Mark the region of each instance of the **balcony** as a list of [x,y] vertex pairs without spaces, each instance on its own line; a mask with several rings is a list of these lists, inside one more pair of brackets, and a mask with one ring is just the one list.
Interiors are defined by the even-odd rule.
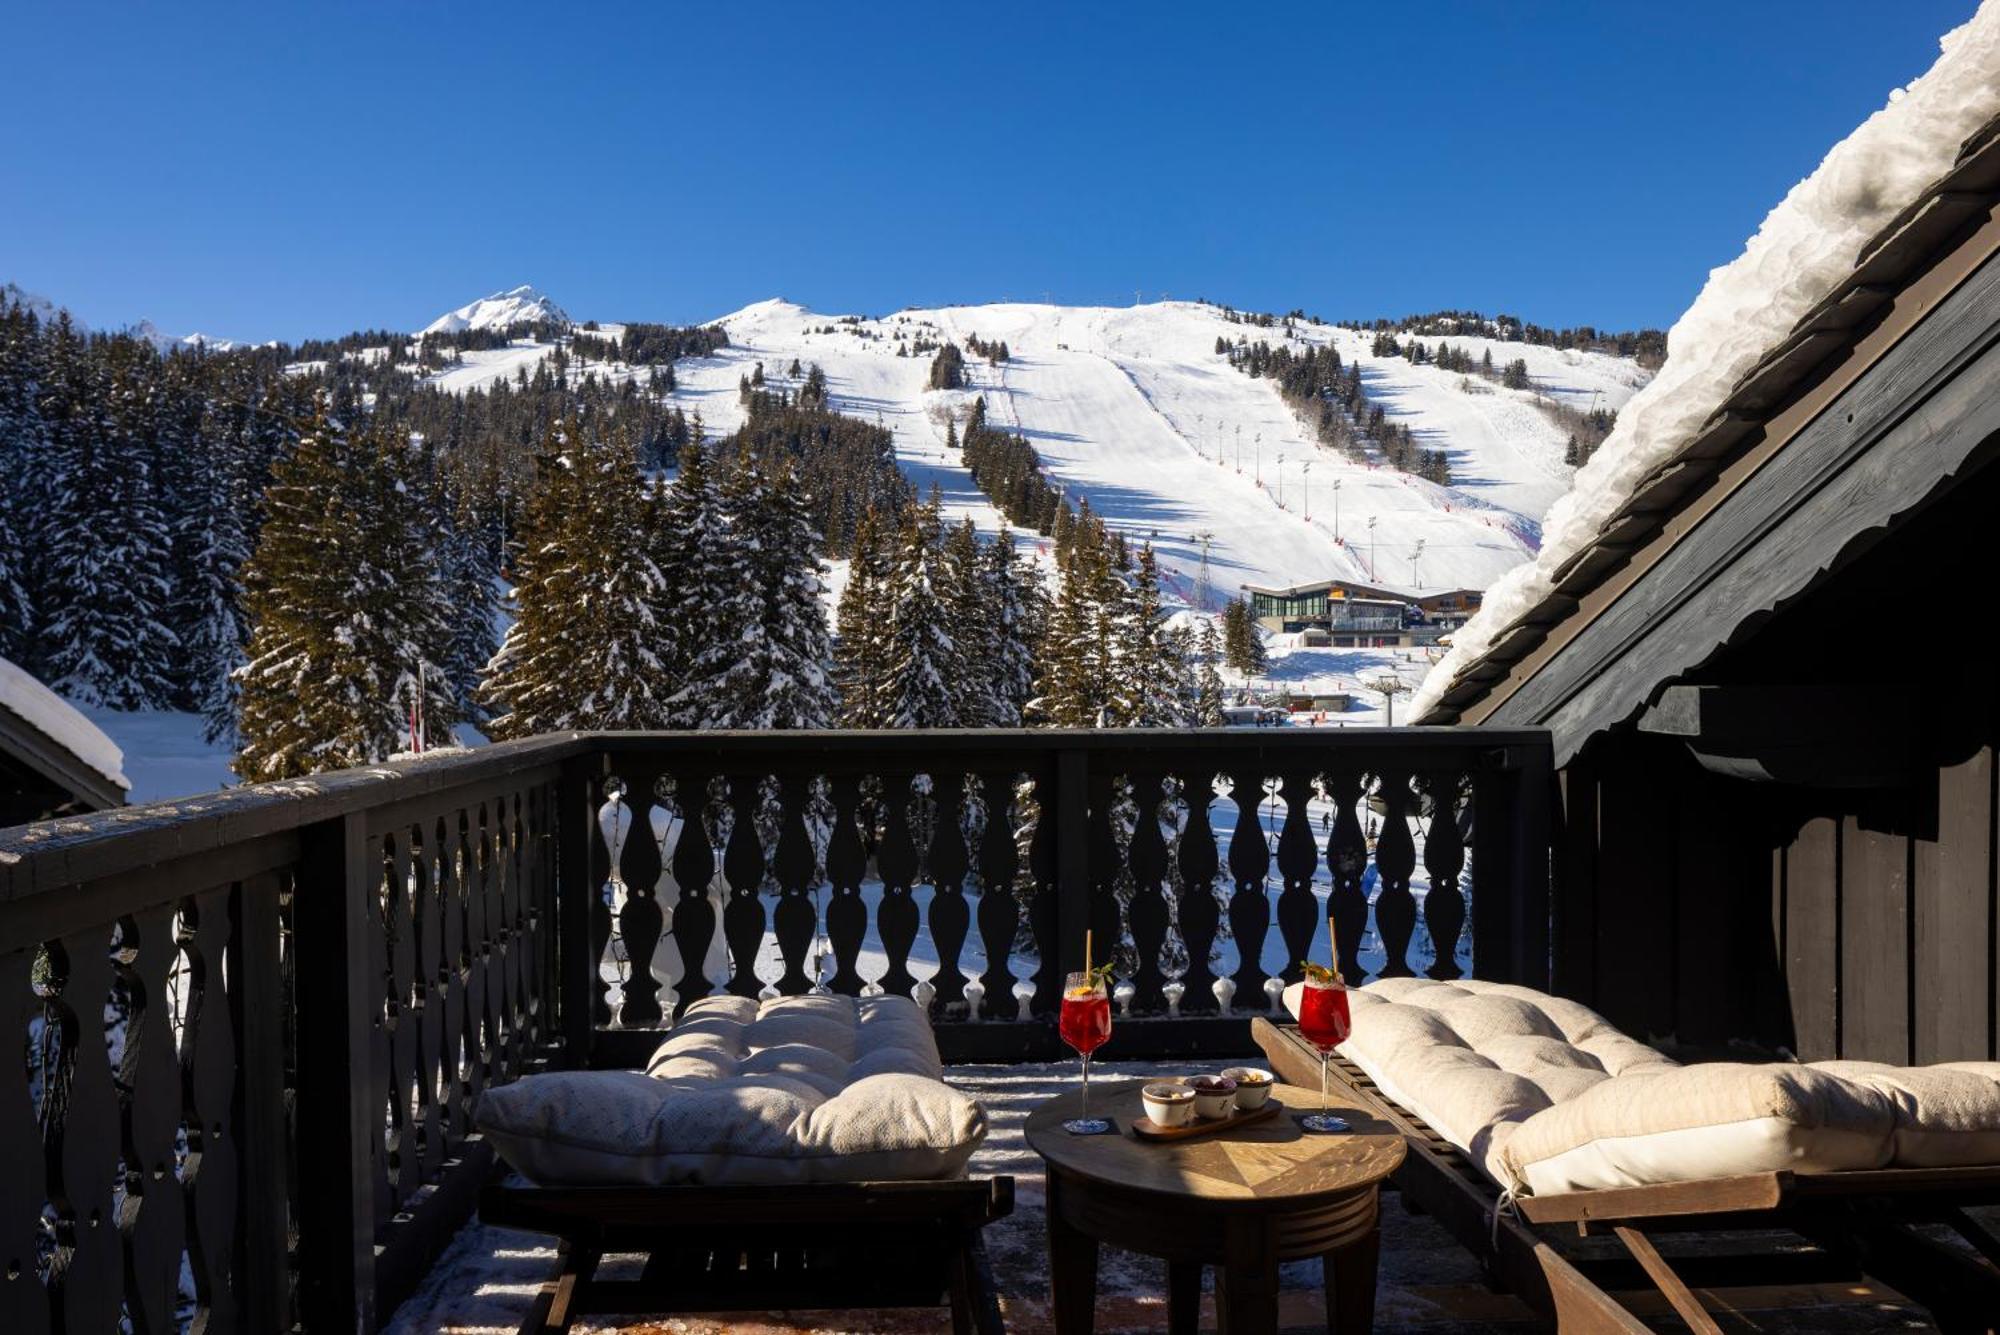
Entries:
[[[376,1331],[415,1294],[401,1330],[466,1301],[479,1278],[537,1269],[510,1240],[469,1222],[493,1157],[468,1120],[481,1090],[549,1066],[628,1067],[641,1063],[678,1012],[701,995],[890,992],[927,1004],[947,1062],[985,1064],[958,1078],[994,1107],[997,1151],[1034,1163],[1009,1136],[1022,1106],[1066,1079],[1053,1021],[1062,973],[1081,966],[1085,936],[1118,944],[1120,1017],[1103,1057],[1133,1074],[1253,1052],[1249,1028],[1333,925],[1348,978],[1425,974],[1550,984],[1549,749],[1541,733],[1458,728],[1323,732],[1036,732],[561,735],[14,829],[0,836],[0,991],[28,1059],[0,1066],[0,1114],[8,1136],[0,1193],[11,1282],[0,1294],[0,1329],[43,1330]],[[452,1243],[468,1277],[431,1269]],[[1113,1298],[1145,1325],[1148,1300]]]

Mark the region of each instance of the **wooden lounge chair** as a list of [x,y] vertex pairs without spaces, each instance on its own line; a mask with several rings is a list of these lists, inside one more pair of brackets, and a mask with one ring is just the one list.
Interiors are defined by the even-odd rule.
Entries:
[[[1336,1055],[1332,1069],[1348,1096],[1400,1129],[1410,1150],[1394,1180],[1407,1206],[1433,1216],[1482,1261],[1489,1275],[1566,1332],[1645,1332],[1648,1327],[1613,1295],[1652,1286],[1693,1331],[1719,1334],[1725,1328],[1701,1303],[1695,1290],[1873,1276],[1927,1307],[1945,1332],[2000,1332],[2000,1241],[1965,1213],[1966,1207],[2000,1202],[2000,1168],[1887,1169],[1803,1175],[1781,1172],[1520,1198],[1504,1209],[1499,1190],[1486,1174],[1433,1128],[1389,1097],[1355,1064]],[[1790,1230],[1816,1246],[1781,1254],[1764,1244],[1750,1252],[1704,1254],[1668,1264],[1651,1235],[1673,1231],[1748,1230]],[[1280,1079],[1308,1085],[1319,1077],[1319,1056],[1295,1029],[1258,1018],[1252,1034]],[[1921,1224],[1942,1224],[1961,1235],[1986,1261],[1916,1230]],[[1613,1258],[1582,1241],[1607,1234],[1626,1254]]]
[[[536,1187],[500,1166],[482,1194],[480,1211],[485,1222],[559,1237],[560,1272],[543,1286],[520,1330],[522,1335],[562,1335],[582,1315],[950,1306],[955,1335],[1000,1335],[1004,1328],[981,1237],[983,1226],[1012,1213],[1014,1189],[1012,1177],[913,1182],[819,1183],[801,1185]],[[642,1253],[648,1258],[636,1279],[605,1279],[596,1274],[603,1257],[618,1253]]]

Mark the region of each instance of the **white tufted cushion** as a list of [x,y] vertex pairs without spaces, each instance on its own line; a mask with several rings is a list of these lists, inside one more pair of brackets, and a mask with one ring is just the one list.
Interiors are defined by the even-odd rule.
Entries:
[[[1707,1063],[1685,1067],[1623,1034],[1586,1006],[1515,985],[1398,978],[1349,991],[1354,1032],[1340,1051],[1368,1074],[1389,1098],[1417,1114],[1504,1185],[1541,1194],[1647,1184],[1780,1169],[1821,1172],[1885,1166],[1936,1167],[2000,1162],[2000,1063],[1967,1062],[1909,1069],[1854,1061],[1798,1064]],[[1296,984],[1284,994],[1295,1014],[1300,987]]]
[[[1448,983],[1416,978],[1383,979],[1348,993],[1354,1031],[1339,1051],[1362,1068],[1391,1099],[1421,1117],[1499,1181],[1508,1181],[1500,1153],[1519,1124],[1552,1105],[1572,1098],[1622,1071],[1675,1066],[1669,1058],[1624,1036],[1590,1008],[1523,987],[1472,980]],[[1296,1013],[1301,984],[1286,989],[1285,1002]]]
[[941,1082],[942,1068],[927,1019],[915,1004],[901,997],[851,998],[818,995],[757,1002],[735,996],[699,999],[656,1051],[645,1072],[561,1072],[532,1076],[485,1092],[475,1108],[475,1121],[509,1163],[533,1181],[545,1184],[775,1183],[931,1179],[958,1176],[986,1133],[986,1116],[978,1103]]

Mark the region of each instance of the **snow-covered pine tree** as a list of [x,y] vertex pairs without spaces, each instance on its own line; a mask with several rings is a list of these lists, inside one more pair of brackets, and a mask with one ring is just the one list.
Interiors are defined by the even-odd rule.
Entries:
[[1035,693],[1035,646],[1041,638],[1042,598],[1037,567],[1016,555],[1011,530],[1004,524],[993,542],[984,547],[982,584],[990,605],[992,626],[990,678],[993,709],[991,726],[1016,727],[1023,725],[1026,708]]
[[514,738],[558,729],[641,730],[666,726],[672,680],[656,648],[665,587],[653,555],[657,543],[648,529],[657,511],[649,504],[633,449],[623,438],[610,442],[583,439],[566,423],[552,427],[538,459],[536,480],[523,511],[511,602],[516,619],[487,669],[481,694],[496,714],[487,728],[495,738]]
[[494,532],[477,505],[462,496],[444,503],[439,520],[443,533],[440,556],[447,599],[453,611],[447,667],[464,719],[483,726],[488,717],[479,686],[485,669],[500,646],[495,622],[499,599],[497,584],[499,573],[494,556]]
[[34,313],[23,306],[0,306],[0,655],[33,671],[35,664],[35,577],[29,562],[45,510],[41,498],[46,476],[44,430],[37,403],[41,330]]
[[969,515],[946,535],[943,546],[943,567],[949,633],[956,649],[959,672],[955,685],[961,726],[993,726],[1002,714],[994,671],[996,666],[998,630],[976,529]]
[[48,585],[43,600],[44,675],[57,689],[81,702],[126,710],[170,707],[176,700],[171,668],[178,645],[170,623],[169,531],[158,490],[158,453],[151,434],[153,409],[152,349],[134,339],[111,340],[105,385],[88,384],[94,368],[83,363],[81,339],[70,346],[79,355],[74,365],[50,376],[71,408],[52,431],[50,456],[54,465],[48,536]]
[[279,460],[264,498],[265,521],[255,553],[243,569],[244,604],[253,624],[246,665],[239,671],[240,750],[233,767],[247,781],[267,781],[376,761],[408,747],[412,711],[421,712],[426,743],[447,740],[456,717],[454,696],[443,662],[449,636],[447,612],[432,546],[430,507],[405,442],[350,432],[323,411],[291,453]]
[[885,713],[888,726],[903,728],[960,727],[963,718],[958,690],[963,665],[952,636],[949,582],[942,546],[942,509],[935,496],[922,504],[909,507],[898,537],[890,578],[890,659],[885,690]]
[[205,735],[210,742],[230,736],[237,722],[235,671],[241,666],[249,629],[239,600],[240,571],[250,554],[250,522],[254,499],[248,488],[243,443],[238,427],[240,411],[223,402],[205,404],[196,428],[201,448],[188,450],[178,481],[173,545],[177,575],[173,614],[180,645],[185,703],[205,718]]
[[720,482],[698,445],[682,455],[681,470],[667,504],[668,540],[678,581],[669,595],[672,624],[685,645],[682,668],[668,706],[671,727],[698,729],[732,728],[740,702],[732,697],[731,676],[761,630],[757,594],[751,583],[750,537],[731,522],[732,513],[749,511],[762,481],[741,457]]
[[1193,659],[1195,665],[1193,675],[1194,686],[1192,707],[1193,725],[1203,727],[1221,726],[1227,721],[1223,712],[1224,686],[1216,666],[1222,649],[1213,621],[1205,620],[1194,642]]
[[580,508],[569,517],[572,533],[568,548],[578,555],[585,586],[585,637],[572,690],[579,727],[597,730],[650,730],[667,726],[673,681],[661,656],[658,612],[665,594],[664,581],[654,560],[646,524],[652,515],[633,443],[621,432],[611,438],[584,439],[577,444],[580,478]]
[[724,630],[724,599],[728,580],[736,575],[736,592],[740,593],[740,572],[731,572],[734,559],[728,550],[728,525],[722,513],[722,492],[697,419],[680,454],[673,483],[660,509],[658,535],[654,541],[654,562],[667,580],[660,605],[661,654],[672,690],[668,704],[668,727],[706,727],[708,700],[687,688],[698,659],[714,652],[714,642],[723,634],[740,634],[740,626]]
[[872,507],[857,521],[848,577],[839,602],[837,617],[838,636],[834,648],[834,679],[839,691],[839,724],[851,728],[877,728],[887,726],[884,695],[889,659],[889,562],[888,540],[877,512]]
[[588,593],[592,553],[575,547],[584,530],[577,518],[584,510],[584,472],[564,424],[552,424],[537,454],[534,477],[517,518],[508,605],[513,618],[502,644],[483,670],[479,695],[491,715],[486,730],[497,741],[560,729],[575,722],[580,655],[588,652]]
[[1085,648],[1090,629],[1091,604],[1085,579],[1078,574],[1079,555],[1073,543],[1058,558],[1058,579],[1045,623],[1037,661],[1036,692],[1027,709],[1030,716],[1053,727],[1089,727],[1095,723],[1095,712],[1090,697]]
[[1119,725],[1141,727],[1176,727],[1185,725],[1187,666],[1182,644],[1170,629],[1162,600],[1156,554],[1149,542],[1139,548],[1130,594],[1119,608],[1124,625],[1115,645],[1118,653],[1113,716]]
[[1263,671],[1267,664],[1267,654],[1248,601],[1238,597],[1224,605],[1222,617],[1223,636],[1222,641],[1223,661],[1231,670],[1247,676]]
[[817,555],[819,536],[813,526],[811,506],[789,461],[781,460],[776,474],[769,478],[745,456],[725,492],[730,528],[744,556],[755,612],[739,658],[720,684],[713,726],[757,729],[826,727],[831,722],[837,700],[830,676],[830,645],[821,596],[821,568]]

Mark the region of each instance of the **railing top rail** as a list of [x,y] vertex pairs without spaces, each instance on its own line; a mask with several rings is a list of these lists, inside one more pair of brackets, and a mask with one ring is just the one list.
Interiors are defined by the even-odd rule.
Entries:
[[690,756],[728,767],[781,759],[789,769],[817,758],[849,764],[862,757],[950,755],[976,765],[983,759],[1079,751],[1102,756],[1194,754],[1296,761],[1300,753],[1325,752],[1353,765],[1477,758],[1487,767],[1512,768],[1550,748],[1543,730],[1455,726],[1339,729],[1068,729],[611,732],[557,734],[229,790],[0,830],[0,903],[229,846],[351,813],[483,783],[528,769],[596,755],[615,765],[619,756]]
[[592,748],[581,733],[561,733],[448,753],[334,771],[300,779],[244,786],[185,798],[0,829],[0,904],[143,867],[215,851],[236,844],[397,801],[449,791],[582,755]]
[[907,729],[788,731],[599,732],[578,735],[588,748],[612,754],[673,752],[736,756],[799,756],[894,752],[964,751],[985,753],[1067,751],[1102,753],[1213,751],[1283,754],[1318,751],[1413,757],[1440,754],[1467,755],[1509,749],[1531,752],[1549,746],[1549,735],[1542,729],[1449,726],[1294,729],[1211,728],[1193,729]]

